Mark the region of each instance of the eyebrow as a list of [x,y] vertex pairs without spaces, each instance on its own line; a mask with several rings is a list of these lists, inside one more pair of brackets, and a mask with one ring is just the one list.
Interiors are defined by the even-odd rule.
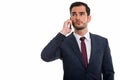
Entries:
[[[86,13],[82,11],[83,12],[77,12],[80,13]],[[74,13],[78,13],[76,12],[70,12],[74,14]]]
[[[80,14],[85,14],[85,12],[78,12]],[[77,12],[71,12],[71,14],[76,14]]]

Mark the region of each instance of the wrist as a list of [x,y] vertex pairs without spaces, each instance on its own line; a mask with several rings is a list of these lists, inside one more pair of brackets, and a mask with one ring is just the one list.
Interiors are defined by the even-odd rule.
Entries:
[[67,34],[67,32],[63,30],[61,30],[60,33],[66,36]]

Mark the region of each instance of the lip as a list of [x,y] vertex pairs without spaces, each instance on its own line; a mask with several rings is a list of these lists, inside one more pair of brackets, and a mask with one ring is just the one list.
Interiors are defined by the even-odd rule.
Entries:
[[77,25],[80,25],[82,23],[80,22],[76,22]]

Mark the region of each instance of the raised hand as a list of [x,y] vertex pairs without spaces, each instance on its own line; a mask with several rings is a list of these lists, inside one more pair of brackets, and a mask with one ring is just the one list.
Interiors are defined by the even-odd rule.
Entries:
[[71,29],[72,22],[69,18],[67,21],[65,21],[62,29],[61,32],[63,35],[66,35],[71,32],[72,28]]

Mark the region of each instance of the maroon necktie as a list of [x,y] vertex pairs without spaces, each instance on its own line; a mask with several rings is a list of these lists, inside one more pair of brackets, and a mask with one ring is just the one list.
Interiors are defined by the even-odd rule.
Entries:
[[80,38],[81,42],[81,50],[83,57],[85,65],[86,69],[87,68],[88,62],[87,57],[86,46],[84,41],[85,39],[85,37],[82,37]]

